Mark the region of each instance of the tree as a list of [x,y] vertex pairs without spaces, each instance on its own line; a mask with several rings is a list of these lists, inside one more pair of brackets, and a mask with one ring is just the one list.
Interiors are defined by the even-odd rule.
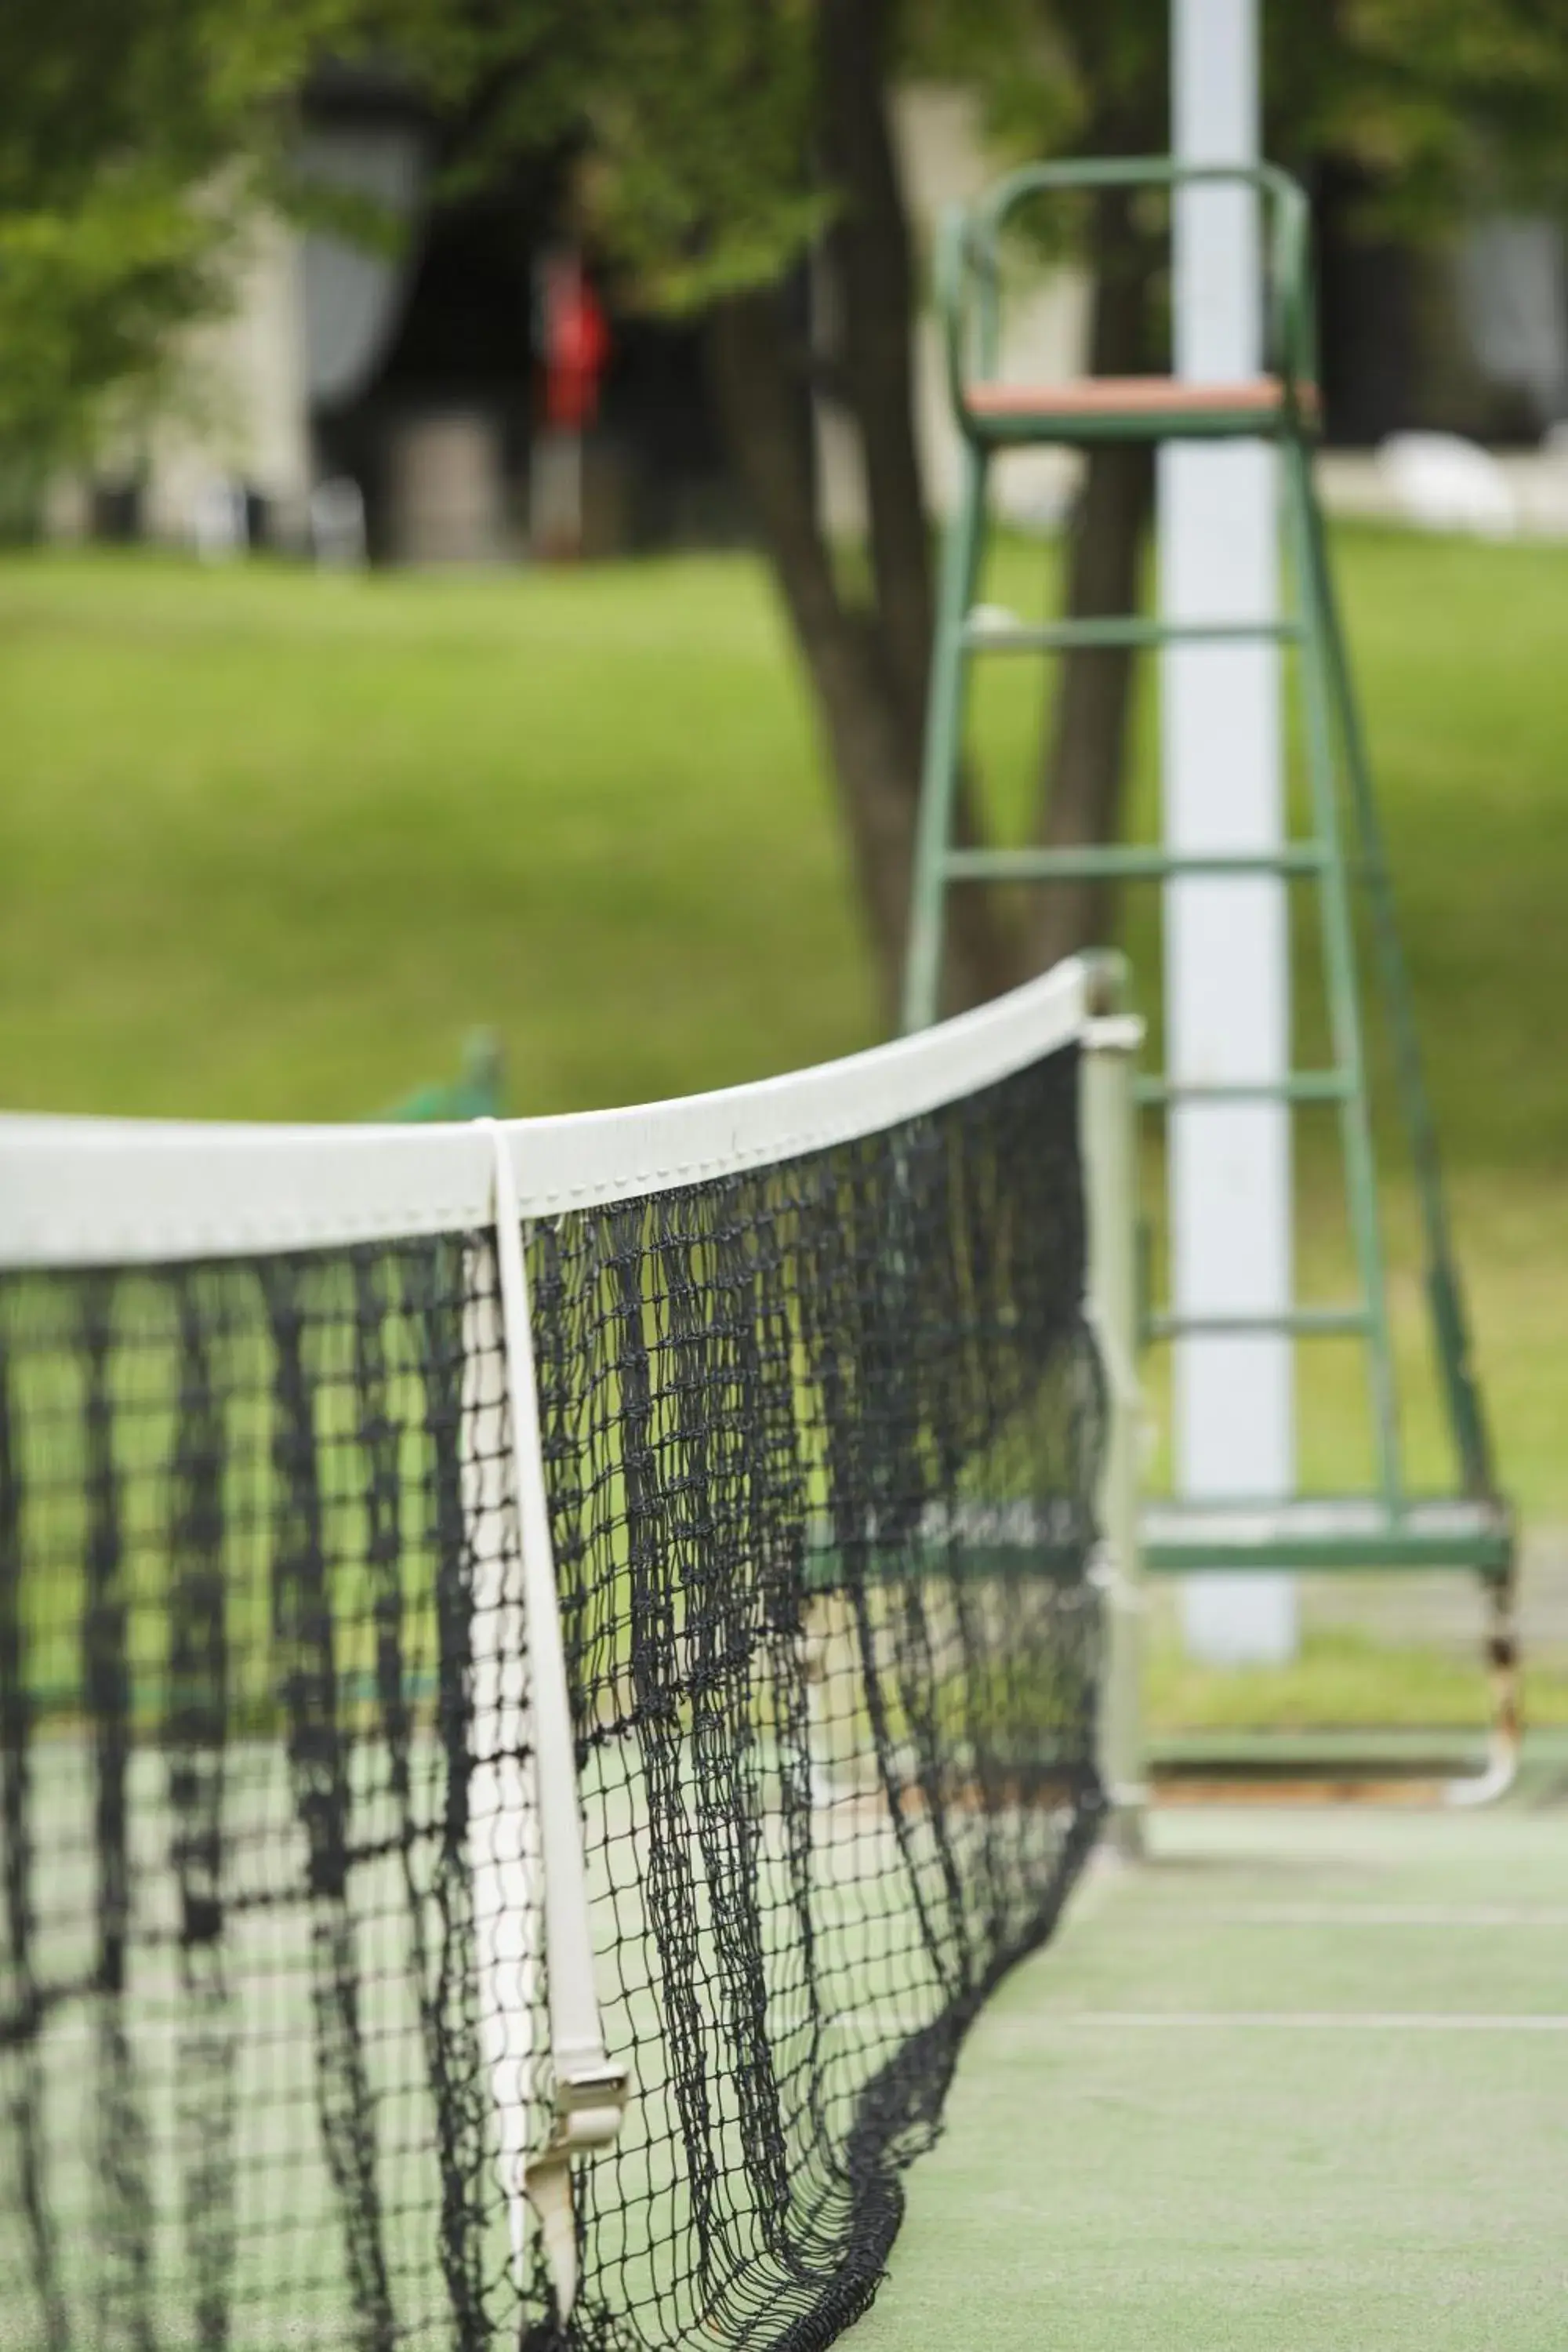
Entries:
[[[807,671],[889,1013],[901,966],[933,606],[928,512],[915,435],[911,341],[924,281],[894,137],[889,95],[900,72],[941,72],[984,92],[1000,139],[1032,152],[1043,124],[1057,145],[1140,150],[1158,142],[1162,43],[1142,0],[534,0],[521,44],[515,17],[469,131],[479,154],[517,140],[582,139],[582,184],[600,247],[619,266],[633,299],[701,319],[716,404]],[[1095,610],[1130,589],[1150,478],[1136,453],[1110,451],[1093,461],[1069,569],[1074,604]],[[1087,825],[1091,773],[1118,761],[1125,701],[1093,667],[1074,663],[1058,708],[1047,800],[1056,825]],[[1028,940],[982,892],[963,892],[951,915],[948,970],[952,1002],[974,1002],[1009,984],[1058,947],[1041,929]],[[1102,258],[1093,339],[1099,365],[1135,365],[1142,337],[1142,254],[1125,205],[1104,202],[1093,235]],[[865,566],[845,567],[816,514],[812,400],[829,400],[847,424],[861,464],[868,523]],[[962,792],[957,823],[971,841],[981,832],[973,795]],[[532,66],[552,61],[550,93],[542,100]],[[451,7],[430,0],[432,26],[450,29]]]
[[[106,402],[156,381],[177,326],[221,304],[233,247],[259,199],[284,198],[294,98],[314,57],[371,45],[403,62],[447,119],[458,167],[474,179],[542,146],[574,152],[597,241],[635,299],[701,320],[715,399],[810,681],[888,1010],[902,961],[933,600],[928,511],[915,435],[911,345],[924,278],[894,135],[890,95],[902,74],[940,75],[972,90],[1002,154],[1143,153],[1165,144],[1165,8],[1156,0],[10,0],[0,15],[0,458],[24,446],[51,457],[101,420]],[[1568,201],[1568,0],[1263,0],[1271,151],[1304,170],[1327,154],[1358,163],[1403,230],[1431,231],[1478,193]],[[1131,653],[1076,651],[1064,661],[1042,764],[1036,831],[1054,842],[1107,839],[1118,829],[1133,664]],[[1144,205],[1107,192],[1075,220],[1093,278],[1089,365],[1121,374],[1149,364],[1163,299],[1162,239]],[[1106,897],[1089,886],[1044,893],[1026,925],[973,888],[954,894],[947,964],[950,1003],[975,1002],[1109,927]],[[1152,499],[1148,452],[1108,446],[1089,458],[1065,552],[1067,609],[1082,617],[1132,605]],[[835,404],[858,453],[869,522],[864,564],[845,565],[816,514],[811,408],[816,396]],[[967,840],[982,830],[975,795],[963,792],[958,824]]]
[[363,11],[350,0],[8,0],[0,14],[0,468],[35,473],[89,446],[114,404],[150,396],[172,370],[180,328],[223,309],[233,279],[233,259],[261,204],[283,198],[295,97],[311,62],[327,46],[355,37]]
[[[461,18],[487,96],[470,110],[476,155],[517,141],[576,138],[596,236],[640,300],[701,318],[718,407],[810,681],[889,1012],[901,963],[932,609],[927,509],[915,437],[910,342],[924,278],[893,133],[889,95],[900,73],[941,74],[975,92],[1002,153],[1147,153],[1166,145],[1166,10],[1154,0],[534,0],[506,14],[501,61],[481,0],[410,0],[409,46]],[[1482,185],[1563,196],[1568,157],[1560,134],[1568,87],[1567,0],[1264,0],[1271,149],[1302,170],[1328,153],[1365,163],[1404,229],[1432,230]],[[1133,658],[1128,652],[1075,653],[1065,661],[1043,761],[1036,825],[1043,839],[1110,838],[1119,821]],[[1163,240],[1139,204],[1109,193],[1079,218],[1093,276],[1089,363],[1107,373],[1147,366],[1163,303]],[[1089,458],[1068,536],[1065,602],[1079,616],[1134,604],[1152,486],[1147,451],[1108,446]],[[952,1003],[980,999],[1107,927],[1105,898],[1088,887],[1047,893],[1022,929],[973,888],[954,895],[947,965]],[[849,426],[864,476],[868,526],[864,564],[846,568],[826,540],[816,512],[810,402],[828,398]],[[958,822],[970,840],[980,832],[975,799],[964,793]]]

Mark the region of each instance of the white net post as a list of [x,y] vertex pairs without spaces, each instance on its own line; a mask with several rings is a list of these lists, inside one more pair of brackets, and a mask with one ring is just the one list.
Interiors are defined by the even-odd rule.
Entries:
[[[1172,1302],[1179,1317],[1266,1321],[1289,1312],[1291,1298],[1290,1115],[1284,1100],[1174,1103],[1167,1123]],[[1172,1081],[1267,1088],[1286,1076],[1289,1043],[1287,886],[1274,875],[1180,877],[1165,886],[1167,1070]],[[1271,642],[1173,645],[1161,656],[1164,838],[1177,855],[1272,855],[1284,826],[1279,652]],[[1277,452],[1265,441],[1167,444],[1159,459],[1160,597],[1164,618],[1174,624],[1273,624],[1278,617]],[[1191,1497],[1279,1496],[1294,1486],[1293,1356],[1287,1333],[1262,1329],[1178,1337],[1173,1354],[1173,1448],[1176,1488]],[[1174,363],[1180,376],[1217,384],[1256,377],[1262,361],[1258,198],[1247,186],[1209,184],[1178,190],[1173,221]],[[1172,0],[1173,153],[1184,164],[1246,167],[1258,158],[1258,0]],[[1284,1658],[1295,1648],[1294,1584],[1287,1575],[1250,1573],[1189,1577],[1182,1599],[1184,1635],[1194,1654],[1219,1663]]]
[[1143,1602],[1140,1561],[1139,1488],[1142,1412],[1136,1367],[1137,1330],[1136,1267],[1137,1171],[1133,1068],[1143,1034],[1142,1022],[1127,1015],[1106,1015],[1089,1022],[1084,1034],[1081,1085],[1082,1146],[1089,1226],[1088,1278],[1089,1317],[1102,1360],[1110,1403],[1099,1496],[1100,1545],[1097,1574],[1106,1614],[1108,1652],[1100,1717],[1100,1771],[1109,1804],[1110,1843],[1128,1859],[1142,1854],[1146,1799],[1141,1688]]

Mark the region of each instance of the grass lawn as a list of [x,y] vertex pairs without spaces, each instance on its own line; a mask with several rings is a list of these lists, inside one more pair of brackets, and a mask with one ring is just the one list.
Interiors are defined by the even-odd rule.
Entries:
[[[17,557],[0,563],[0,691],[6,782],[0,799],[0,1099],[12,1108],[303,1118],[360,1115],[453,1066],[469,1024],[502,1033],[513,1108],[551,1111],[717,1085],[852,1049],[874,1035],[874,1000],[805,698],[763,573],[745,556],[694,558],[531,578],[333,580],[267,566],[205,572],[172,558]],[[1338,545],[1491,1405],[1506,1475],[1531,1515],[1568,1520],[1568,1077],[1560,1034],[1568,974],[1568,724],[1561,678],[1568,629],[1568,550],[1425,540],[1356,529]],[[994,666],[977,718],[1002,803],[1016,805],[1030,767],[1041,688],[1026,666]],[[1331,1347],[1305,1370],[1307,1472],[1340,1483],[1358,1476],[1362,1400]],[[1331,1154],[1303,1141],[1302,1288],[1333,1296],[1342,1250]],[[1050,577],[1051,554],[1012,544],[987,592],[1024,607]],[[1158,942],[1146,902],[1127,925],[1146,1002],[1157,1012]],[[1137,825],[1153,822],[1153,697],[1141,707]],[[1403,1348],[1418,1375],[1418,1296],[1408,1255],[1394,1286]],[[1435,1423],[1416,1377],[1410,1412],[1413,1461],[1435,1472]],[[1411,1217],[1398,1176],[1387,1188],[1394,1256]],[[1306,1024],[1317,1018],[1304,951]]]
[[871,1038],[872,1013],[832,822],[796,687],[761,578],[743,562],[653,566],[535,579],[338,581],[262,566],[216,573],[171,561],[21,560],[0,566],[0,708],[5,712],[6,783],[0,813],[0,1086],[10,1107],[312,1119],[359,1116],[455,1066],[465,1028],[483,1021],[502,1032],[517,1110],[580,1108],[724,1082],[850,1048]]

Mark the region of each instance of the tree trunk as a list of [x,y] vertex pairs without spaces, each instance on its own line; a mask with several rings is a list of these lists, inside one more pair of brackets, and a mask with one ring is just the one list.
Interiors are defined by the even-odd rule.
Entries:
[[[1052,847],[1112,842],[1120,833],[1135,660],[1131,649],[1075,650],[1062,658],[1042,767],[1037,839]],[[1090,448],[1070,530],[1064,610],[1070,619],[1129,614],[1138,609],[1141,554],[1152,504],[1152,449],[1148,444],[1108,444]],[[1135,373],[1145,364],[1152,258],[1137,229],[1127,191],[1105,191],[1097,198],[1093,248],[1097,268],[1090,331],[1089,373],[1099,375]],[[1035,971],[1112,935],[1116,893],[1107,883],[1057,884],[1038,891],[1026,941],[1028,968]]]
[[[747,490],[811,683],[843,815],[889,1025],[897,1021],[907,933],[932,621],[931,552],[914,427],[912,357],[915,309],[910,228],[886,108],[888,0],[823,0],[824,165],[843,203],[818,261],[830,277],[839,335],[830,373],[858,441],[867,491],[871,603],[858,608],[843,593],[817,518],[807,352],[797,347],[778,293],[765,290],[733,298],[711,312],[706,331],[710,372],[725,436]],[[950,897],[942,1008],[958,1010],[997,994],[1022,977],[1018,940],[990,894],[966,886]],[[980,838],[970,793],[960,790],[954,837],[969,845]]]
[[906,726],[868,627],[842,601],[816,518],[808,401],[776,291],[765,289],[730,299],[710,313],[706,332],[710,370],[721,422],[758,522],[809,677],[848,836],[853,869],[875,959],[885,1012],[891,1017],[896,1003],[907,919],[911,859],[913,793]]
[[858,429],[868,508],[868,550],[879,626],[917,754],[923,722],[933,623],[931,549],[914,424],[913,330],[916,310],[910,236],[887,110],[888,0],[823,0],[821,29],[825,167],[843,203],[826,239],[826,257],[837,281],[840,374]]
[[[834,373],[856,430],[865,490],[873,606],[868,617],[904,743],[909,778],[910,845],[905,871],[911,869],[934,618],[931,535],[915,426],[914,345],[917,304],[911,235],[889,111],[890,0],[821,0],[824,167],[841,201],[821,257],[832,278],[838,342]],[[947,896],[942,997],[944,1012],[959,1011],[1002,992],[1024,977],[1018,935],[994,892],[966,883]],[[981,845],[983,831],[968,781],[961,775],[953,806],[953,839],[964,847]]]

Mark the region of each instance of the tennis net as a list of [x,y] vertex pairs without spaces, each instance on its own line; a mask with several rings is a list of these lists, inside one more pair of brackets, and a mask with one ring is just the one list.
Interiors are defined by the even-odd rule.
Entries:
[[0,2347],[115,2347],[824,2346],[868,2304],[900,2221],[903,2168],[931,2137],[962,2034],[1000,1975],[1047,1935],[1103,1810],[1094,1741],[1102,1636],[1091,1559],[1106,1393],[1087,1320],[1079,1062],[1094,974],[1076,964],[962,1022],[812,1074],[642,1111],[436,1129],[244,1129],[13,1118],[0,1136]]

